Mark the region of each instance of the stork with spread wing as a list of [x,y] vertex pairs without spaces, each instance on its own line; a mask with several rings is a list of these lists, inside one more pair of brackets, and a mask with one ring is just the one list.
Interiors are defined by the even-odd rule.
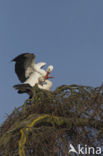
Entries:
[[[38,84],[38,87],[42,89],[50,90],[52,86],[52,82],[49,80],[47,79],[49,78],[53,78],[49,76],[51,75],[49,75],[52,70],[53,70],[53,66],[52,65],[48,66],[47,70],[46,71],[42,68],[47,64],[44,62],[40,62],[36,64],[35,62],[35,58],[36,56],[32,53],[25,53],[23,54],[22,54],[18,56],[11,61],[14,61],[15,63],[15,71],[19,80],[23,83],[25,84],[29,84],[32,88],[33,87],[37,84]],[[44,82],[46,83],[43,83]]]

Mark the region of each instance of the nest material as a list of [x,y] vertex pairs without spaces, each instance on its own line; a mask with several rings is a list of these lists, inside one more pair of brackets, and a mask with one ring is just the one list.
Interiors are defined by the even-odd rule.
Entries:
[[[24,105],[14,110],[7,118],[0,128],[0,156],[59,156],[63,156],[72,155],[72,153],[68,153],[69,146],[71,142],[75,146],[78,144],[92,146],[94,147],[99,146],[103,146],[103,86],[95,88],[86,86],[72,85],[68,86],[65,85],[58,87],[55,91],[51,92],[39,89],[36,85],[30,92],[32,93],[32,98],[25,101]],[[92,152],[91,155],[92,156]]]

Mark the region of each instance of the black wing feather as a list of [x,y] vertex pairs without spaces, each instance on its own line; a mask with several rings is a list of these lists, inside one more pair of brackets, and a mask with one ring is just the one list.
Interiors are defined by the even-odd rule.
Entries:
[[28,67],[30,68],[31,67],[32,69],[32,62],[34,61],[35,57],[35,55],[31,53],[25,53],[23,54],[22,54],[13,59],[12,61],[16,62],[15,65],[15,71],[18,77],[21,82],[25,82],[25,80],[29,77],[26,77],[26,71]]
[[32,87],[28,84],[19,84],[12,86],[17,90],[19,94],[25,93],[29,94],[30,97],[34,96],[33,95]]

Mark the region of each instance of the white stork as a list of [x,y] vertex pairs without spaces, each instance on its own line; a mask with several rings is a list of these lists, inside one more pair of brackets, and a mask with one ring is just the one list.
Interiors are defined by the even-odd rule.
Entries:
[[50,72],[53,70],[53,66],[52,65],[48,66],[47,70],[41,69],[47,64],[44,62],[40,62],[36,64],[35,62],[35,58],[36,56],[32,53],[25,53],[23,54],[22,54],[18,56],[11,61],[14,61],[15,63],[15,71],[19,80],[23,83],[25,84],[29,84],[32,88],[33,87],[37,84],[38,84],[38,87],[42,89],[50,90],[52,86],[52,82],[49,80],[47,79],[49,78],[53,78],[49,76]]

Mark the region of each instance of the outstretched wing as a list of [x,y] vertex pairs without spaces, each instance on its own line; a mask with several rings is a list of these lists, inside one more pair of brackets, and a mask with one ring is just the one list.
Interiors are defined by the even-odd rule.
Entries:
[[21,82],[25,82],[30,76],[33,72],[34,70],[34,63],[35,55],[31,53],[24,53],[18,56],[11,61],[14,61],[15,63],[15,71],[18,77]]

